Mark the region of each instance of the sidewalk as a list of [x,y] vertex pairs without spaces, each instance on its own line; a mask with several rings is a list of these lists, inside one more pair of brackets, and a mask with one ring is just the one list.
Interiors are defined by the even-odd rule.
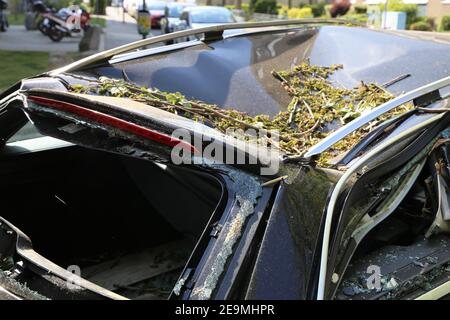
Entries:
[[391,31],[386,31],[392,33],[407,37],[418,38],[424,40],[429,40],[446,44],[450,44],[450,33],[440,32],[417,31],[405,30],[389,30]]
[[65,37],[59,42],[53,42],[49,37],[45,36],[39,31],[27,31],[24,26],[11,26],[7,31],[0,33],[0,50],[17,51],[55,52],[78,52],[78,44],[81,38],[81,35],[75,35],[72,37]]
[[[107,25],[104,31],[105,33],[105,49],[109,49],[142,39],[142,36],[138,34],[137,29],[136,21],[126,13],[124,17],[122,13],[122,8],[116,7],[107,7],[106,12]],[[161,34],[160,30],[155,29],[151,31],[153,36]],[[123,16],[125,19],[123,23]]]

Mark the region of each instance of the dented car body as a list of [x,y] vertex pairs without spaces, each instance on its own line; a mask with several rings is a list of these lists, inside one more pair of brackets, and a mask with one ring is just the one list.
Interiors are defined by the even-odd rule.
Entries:
[[[394,299],[436,299],[449,297],[450,258],[449,153],[450,141],[449,60],[450,46],[366,29],[327,25],[348,22],[305,19],[300,21],[225,25],[165,35],[110,50],[49,73],[21,81],[0,95],[0,182],[2,205],[0,216],[0,295],[1,299]],[[188,119],[129,99],[79,94],[68,91],[68,85],[86,85],[104,76],[183,95],[227,107],[231,105],[250,114],[263,113],[274,115],[290,102],[270,73],[273,69],[287,69],[305,59],[324,66],[339,62],[349,67],[333,76],[337,84],[351,87],[359,80],[382,83],[402,73],[412,75],[389,88],[398,97],[336,131],[305,154],[292,157],[281,154],[277,158],[240,145],[238,141]],[[413,109],[378,125],[330,168],[321,168],[314,163],[317,155],[378,115],[405,102],[414,103]],[[196,135],[220,142],[226,152],[243,152],[247,161],[243,164],[215,164],[197,153],[202,146],[170,136],[177,128],[188,131],[194,142]],[[196,33],[203,33],[202,40],[132,52],[152,43]],[[193,165],[174,165],[170,157],[175,145],[192,153],[197,160]],[[270,175],[260,175],[261,168],[271,161],[279,161],[279,171]],[[223,30],[245,28],[244,32],[223,38]]]

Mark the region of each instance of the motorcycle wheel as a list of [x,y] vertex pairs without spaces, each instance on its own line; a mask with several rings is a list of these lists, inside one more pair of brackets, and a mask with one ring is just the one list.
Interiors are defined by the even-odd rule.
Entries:
[[43,20],[39,22],[37,26],[38,30],[44,35],[47,35],[48,29],[44,24]]
[[64,32],[63,32],[55,27],[54,26],[50,28],[47,33],[49,37],[52,41],[57,42],[61,41],[61,40],[64,36]]

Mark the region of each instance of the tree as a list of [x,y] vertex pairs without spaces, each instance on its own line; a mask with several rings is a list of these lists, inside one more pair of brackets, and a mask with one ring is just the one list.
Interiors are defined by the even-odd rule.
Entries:
[[249,10],[250,12],[254,12],[254,6],[256,2],[256,0],[250,0],[249,3]]
[[106,14],[106,10],[107,2],[106,0],[96,0],[95,2],[94,13],[97,14],[104,15]]

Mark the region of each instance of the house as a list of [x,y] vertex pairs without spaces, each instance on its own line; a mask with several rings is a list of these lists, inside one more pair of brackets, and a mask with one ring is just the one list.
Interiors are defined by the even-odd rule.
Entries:
[[427,16],[435,18],[437,22],[440,22],[442,17],[446,15],[450,15],[450,0],[428,0],[427,11]]

